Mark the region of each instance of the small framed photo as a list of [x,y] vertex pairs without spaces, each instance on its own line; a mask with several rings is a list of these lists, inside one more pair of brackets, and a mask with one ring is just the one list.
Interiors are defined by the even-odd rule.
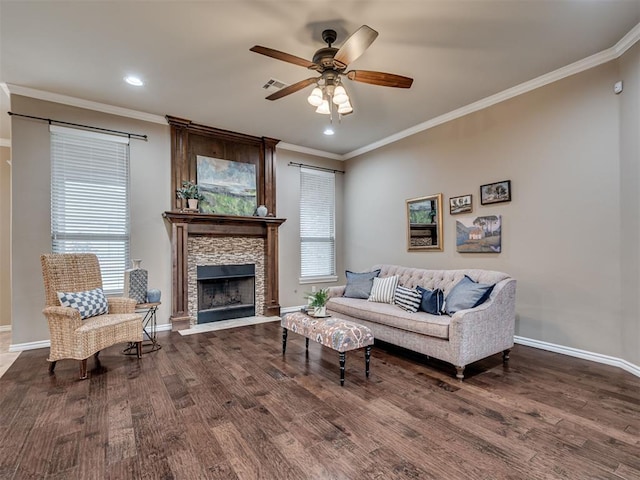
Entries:
[[457,214],[468,213],[472,213],[472,194],[466,195],[449,198],[450,212],[451,215]]
[[511,201],[511,184],[510,180],[501,181],[480,186],[480,200],[482,205],[506,202]]

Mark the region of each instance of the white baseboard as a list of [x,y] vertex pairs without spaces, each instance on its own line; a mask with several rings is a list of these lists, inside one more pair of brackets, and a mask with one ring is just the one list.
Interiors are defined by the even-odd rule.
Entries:
[[518,336],[514,336],[514,342],[519,344],[566,355],[620,368],[636,376],[640,377],[640,367],[629,362],[623,359],[570,347],[555,344],[538,340]]
[[0,332],[6,332],[11,331],[11,325],[0,325]]
[[299,306],[285,307],[280,309],[281,314],[284,314],[296,312],[300,311],[303,307],[303,305],[301,305]]
[[23,351],[50,347],[50,340],[44,340],[40,341],[15,344],[11,344],[9,348],[9,352],[18,352]]
[[172,327],[171,323],[167,323],[165,324],[160,324],[156,326],[156,330],[157,332],[164,331],[171,331]]

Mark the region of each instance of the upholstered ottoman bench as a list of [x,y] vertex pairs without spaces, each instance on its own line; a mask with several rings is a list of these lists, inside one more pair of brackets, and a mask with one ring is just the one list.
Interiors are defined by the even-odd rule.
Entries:
[[367,379],[369,376],[370,354],[374,339],[372,332],[368,327],[352,322],[333,317],[329,318],[317,318],[309,316],[302,312],[296,312],[284,315],[280,323],[283,328],[283,356],[286,351],[287,334],[289,330],[306,337],[306,346],[308,350],[309,339],[317,342],[338,352],[340,357],[340,385],[344,386],[346,352],[365,347],[365,372]]

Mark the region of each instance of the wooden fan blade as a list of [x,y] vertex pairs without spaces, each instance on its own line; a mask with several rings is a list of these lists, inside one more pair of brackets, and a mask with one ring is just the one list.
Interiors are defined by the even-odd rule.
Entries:
[[250,51],[283,61],[305,67],[311,69],[316,69],[320,66],[308,60],[270,48],[257,45],[249,49]]
[[369,46],[371,45],[378,35],[378,32],[366,25],[363,25],[355,32],[347,38],[347,39],[336,53],[334,57],[334,61],[345,66],[351,63],[364,53]]
[[283,88],[280,90],[266,97],[267,100],[276,100],[296,92],[318,81],[318,77],[313,77],[298,82]]
[[383,72],[358,70],[354,70],[346,73],[346,75],[350,80],[375,85],[400,88],[410,88],[413,82],[412,78],[402,76]]

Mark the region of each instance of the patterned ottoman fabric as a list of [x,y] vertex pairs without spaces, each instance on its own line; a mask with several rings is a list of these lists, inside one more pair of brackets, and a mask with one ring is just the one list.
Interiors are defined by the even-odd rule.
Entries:
[[339,352],[344,352],[369,346],[374,344],[374,337],[370,329],[363,325],[333,317],[325,318],[317,318],[311,317],[301,312],[295,312],[283,316],[281,323],[282,327],[311,339],[323,345]]

